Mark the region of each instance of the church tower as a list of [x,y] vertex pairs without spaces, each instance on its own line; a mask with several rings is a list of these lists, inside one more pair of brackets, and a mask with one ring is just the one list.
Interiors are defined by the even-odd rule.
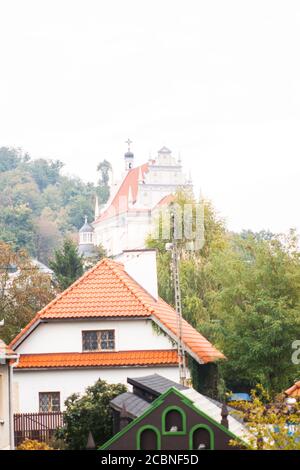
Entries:
[[131,170],[133,168],[134,164],[134,155],[131,151],[130,146],[132,142],[129,138],[125,143],[127,143],[128,147],[128,149],[124,156],[125,164],[125,171],[127,172]]
[[87,216],[85,216],[85,222],[84,224],[79,231],[79,242],[78,249],[79,253],[83,255],[85,257],[89,257],[94,255],[94,230],[92,226],[88,223]]

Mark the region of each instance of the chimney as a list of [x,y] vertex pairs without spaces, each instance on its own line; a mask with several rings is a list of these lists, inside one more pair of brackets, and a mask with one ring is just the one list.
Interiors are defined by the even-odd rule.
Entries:
[[158,300],[158,289],[157,272],[156,251],[149,249],[144,249],[138,250],[126,250],[120,255],[115,258],[117,262],[118,261],[124,264],[125,271],[139,284],[156,300]]

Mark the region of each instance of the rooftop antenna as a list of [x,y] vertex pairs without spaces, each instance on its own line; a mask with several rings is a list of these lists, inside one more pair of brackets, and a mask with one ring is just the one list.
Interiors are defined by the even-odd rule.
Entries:
[[182,308],[181,293],[180,282],[179,263],[180,259],[177,239],[176,238],[176,223],[174,211],[175,210],[171,209],[172,243],[166,243],[166,249],[171,252],[172,258],[172,272],[174,285],[175,301],[175,306],[177,317],[177,331],[178,339],[177,343],[179,372],[180,382],[182,385],[186,385],[187,379],[185,350],[183,342],[182,321]]

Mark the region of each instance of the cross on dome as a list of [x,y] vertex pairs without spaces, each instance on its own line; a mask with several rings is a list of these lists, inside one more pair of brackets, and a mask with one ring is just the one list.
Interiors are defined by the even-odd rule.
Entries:
[[128,152],[130,152],[130,146],[133,142],[128,138],[127,141],[124,142],[128,145]]

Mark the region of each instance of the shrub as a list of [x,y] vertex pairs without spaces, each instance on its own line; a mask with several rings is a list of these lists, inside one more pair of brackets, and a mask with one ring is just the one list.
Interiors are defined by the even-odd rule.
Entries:
[[15,449],[18,450],[53,450],[49,445],[43,442],[40,442],[36,440],[26,439]]
[[55,439],[63,439],[68,449],[77,450],[81,450],[86,449],[89,432],[92,433],[96,446],[103,444],[112,436],[112,414],[109,404],[111,400],[120,394],[127,391],[126,387],[121,384],[109,384],[104,381],[99,379],[94,385],[87,388],[85,395],[72,394],[65,402],[66,409],[64,413],[64,427],[56,431]]

